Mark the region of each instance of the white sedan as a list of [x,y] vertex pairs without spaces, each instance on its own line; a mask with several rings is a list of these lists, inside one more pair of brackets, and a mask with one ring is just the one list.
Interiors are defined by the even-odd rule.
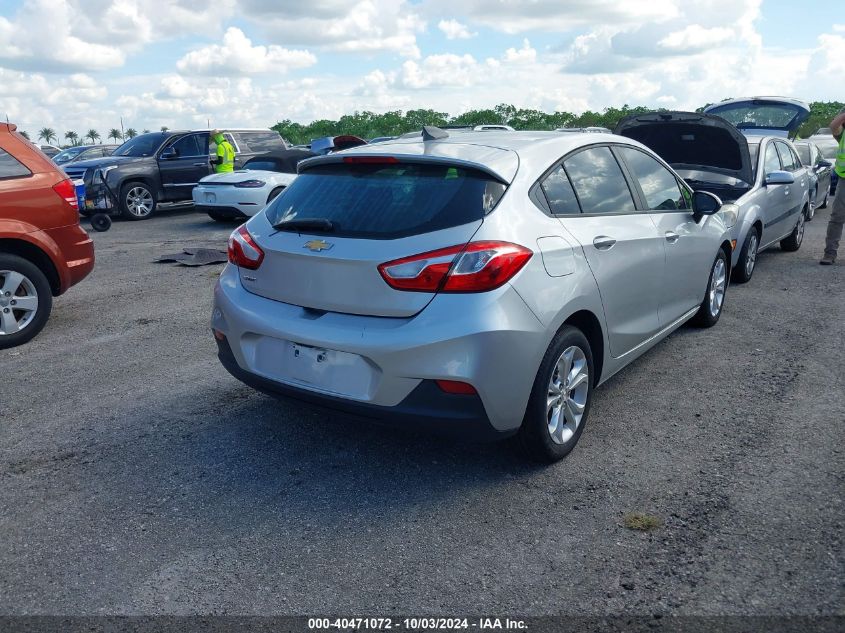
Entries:
[[290,149],[253,157],[244,164],[244,168],[233,172],[213,174],[202,178],[192,191],[192,195],[196,210],[207,214],[216,221],[226,221],[254,216],[296,179],[296,163],[315,154],[297,149]]

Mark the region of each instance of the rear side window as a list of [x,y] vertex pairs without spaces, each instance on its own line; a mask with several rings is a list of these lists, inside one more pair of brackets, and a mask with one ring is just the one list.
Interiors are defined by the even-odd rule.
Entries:
[[785,144],[780,142],[776,142],[777,150],[780,156],[784,171],[793,171],[797,168],[793,154],[789,147]]
[[462,225],[479,220],[493,209],[505,191],[505,185],[480,172],[446,165],[401,164],[336,164],[319,166],[301,173],[294,182],[267,207],[266,215],[271,224],[294,219],[328,219],[335,225],[331,235],[367,237],[375,239],[390,239],[426,233]]
[[197,134],[192,134],[181,138],[172,145],[173,149],[177,151],[177,156],[182,157],[192,157],[203,156],[208,152],[202,148],[202,139]]
[[648,210],[684,210],[690,208],[674,174],[652,157],[639,150],[627,147],[617,147],[618,150],[639,184],[645,197]]
[[808,145],[800,145],[796,147],[797,151],[803,165],[811,165],[813,164],[811,147]]
[[774,142],[767,145],[764,161],[764,173],[768,174],[774,171],[782,170],[780,160],[774,146]]
[[241,152],[259,153],[263,153],[275,150],[285,149],[285,145],[278,133],[266,131],[268,132],[242,132],[237,134],[237,142]]
[[618,163],[608,147],[596,147],[579,152],[564,161],[564,166],[580,202],[582,212],[599,214],[612,213],[635,213],[635,207],[633,198]]
[[550,209],[553,214],[577,214],[581,212],[572,186],[562,166],[558,166],[541,184],[544,193],[548,202]]
[[10,154],[0,148],[0,179],[9,178],[25,177],[31,175],[31,171]]

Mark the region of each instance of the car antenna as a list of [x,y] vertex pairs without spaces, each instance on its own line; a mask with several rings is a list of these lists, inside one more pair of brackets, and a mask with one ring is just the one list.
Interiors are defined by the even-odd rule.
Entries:
[[423,141],[429,141],[443,139],[450,137],[447,131],[435,126],[424,126],[422,129],[422,135]]

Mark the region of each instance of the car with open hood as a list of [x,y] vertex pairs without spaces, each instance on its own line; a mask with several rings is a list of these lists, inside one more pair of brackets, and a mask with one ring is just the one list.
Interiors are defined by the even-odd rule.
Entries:
[[687,321],[714,326],[723,310],[730,254],[729,236],[715,195],[690,189],[675,172],[642,144],[616,135],[515,131],[452,132],[428,126],[414,138],[401,138],[304,160],[295,181],[229,237],[229,261],[216,284],[211,324],[222,365],[238,379],[268,393],[318,404],[412,430],[434,429],[467,437],[496,439],[516,434],[531,456],[546,461],[558,460],[572,450],[584,430],[594,389]]
[[709,107],[703,112],[660,111],[628,116],[619,122],[614,133],[639,141],[660,155],[693,189],[708,191],[720,197],[725,204],[723,211],[726,222],[731,228],[734,247],[732,256],[733,280],[744,283],[751,279],[756,263],[758,252],[779,242],[785,251],[796,251],[802,243],[805,222],[810,210],[810,168],[804,166],[787,136],[805,121],[810,111],[807,105],[792,99],[770,98],[732,99]]

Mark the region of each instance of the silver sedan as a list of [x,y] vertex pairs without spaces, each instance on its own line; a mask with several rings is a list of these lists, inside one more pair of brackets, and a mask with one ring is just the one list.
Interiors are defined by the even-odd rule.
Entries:
[[235,377],[267,393],[306,401],[413,430],[430,429],[475,438],[501,438],[516,434],[532,457],[551,462],[571,452],[584,430],[595,388],[690,319],[707,328],[718,321],[723,308],[731,254],[730,239],[716,195],[693,191],[670,167],[642,144],[610,134],[561,134],[553,132],[472,132],[453,134],[427,127],[419,137],[392,140],[302,162],[298,178],[263,211],[231,234],[229,261],[215,289],[212,325],[222,363]]

